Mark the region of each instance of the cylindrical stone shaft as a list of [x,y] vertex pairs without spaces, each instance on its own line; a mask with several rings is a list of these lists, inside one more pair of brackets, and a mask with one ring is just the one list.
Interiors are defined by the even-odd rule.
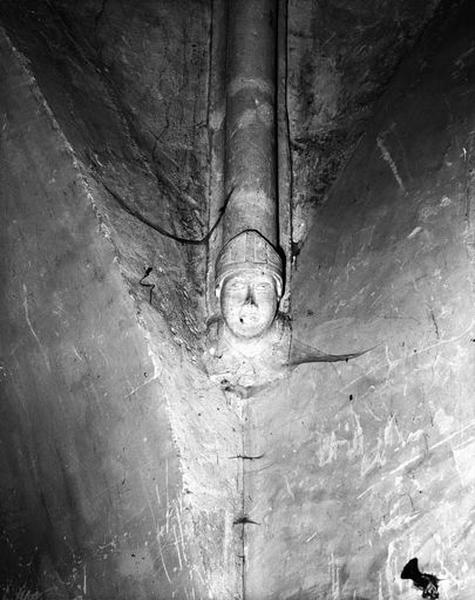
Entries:
[[276,247],[278,243],[278,216],[276,192],[276,122],[275,113],[276,91],[276,20],[277,0],[228,0],[227,49],[226,124],[225,159],[225,175],[227,192],[232,192],[224,219],[224,243],[248,228],[257,230]]

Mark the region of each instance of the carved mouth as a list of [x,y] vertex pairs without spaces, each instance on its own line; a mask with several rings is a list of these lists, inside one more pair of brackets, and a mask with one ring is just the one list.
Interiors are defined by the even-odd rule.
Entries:
[[239,322],[244,325],[252,325],[256,324],[259,320],[259,313],[256,309],[251,310],[247,309],[247,310],[241,312],[240,316],[239,317]]

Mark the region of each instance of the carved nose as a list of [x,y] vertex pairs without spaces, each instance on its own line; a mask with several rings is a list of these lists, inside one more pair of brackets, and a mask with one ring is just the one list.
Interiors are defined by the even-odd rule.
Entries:
[[245,302],[245,305],[257,306],[252,292],[249,288]]

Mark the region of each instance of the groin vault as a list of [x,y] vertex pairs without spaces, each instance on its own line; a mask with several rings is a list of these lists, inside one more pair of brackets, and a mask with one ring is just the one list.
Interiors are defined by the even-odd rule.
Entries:
[[4,0],[0,5],[0,274],[0,588],[3,600],[237,600],[472,598],[475,418],[472,397],[475,374],[473,151],[475,71],[474,9],[470,1],[220,0],[142,0]]

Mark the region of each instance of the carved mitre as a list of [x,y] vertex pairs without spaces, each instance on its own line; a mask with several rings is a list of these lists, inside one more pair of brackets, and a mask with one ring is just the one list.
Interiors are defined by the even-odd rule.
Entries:
[[277,250],[256,230],[246,230],[236,236],[226,243],[219,253],[216,265],[215,277],[216,285],[216,293],[219,298],[223,283],[228,277],[252,271],[256,271],[268,274],[274,278],[278,297],[282,297],[283,289],[283,262]]

